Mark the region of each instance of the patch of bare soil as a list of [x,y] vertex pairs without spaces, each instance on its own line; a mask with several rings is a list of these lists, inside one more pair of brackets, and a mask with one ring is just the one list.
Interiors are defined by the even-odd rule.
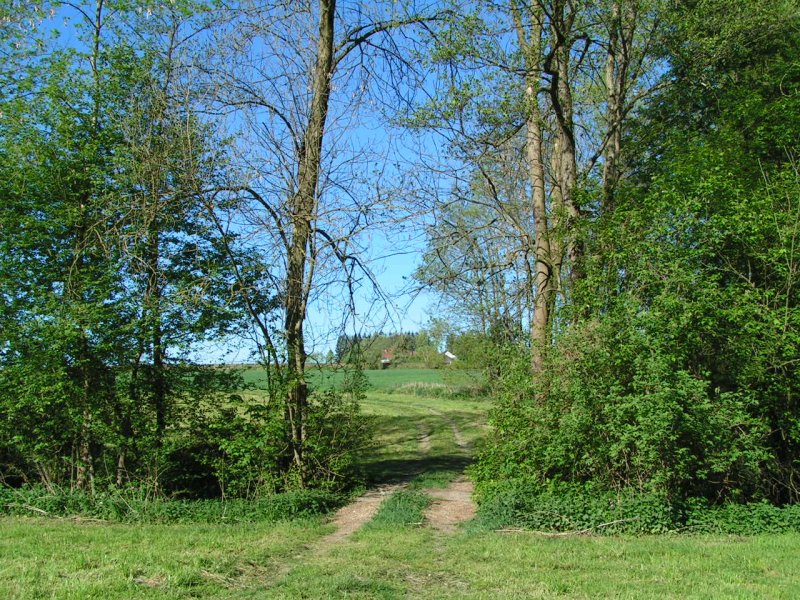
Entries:
[[459,477],[453,481],[445,489],[429,489],[424,491],[433,498],[433,502],[425,512],[426,523],[433,528],[446,533],[456,532],[458,525],[472,519],[476,512],[476,506],[472,498],[474,487],[472,482],[463,477]]
[[359,528],[372,519],[383,501],[397,491],[405,487],[404,483],[381,486],[370,490],[350,504],[338,510],[331,521],[338,529],[318,542],[320,546],[324,546],[337,543],[355,533]]

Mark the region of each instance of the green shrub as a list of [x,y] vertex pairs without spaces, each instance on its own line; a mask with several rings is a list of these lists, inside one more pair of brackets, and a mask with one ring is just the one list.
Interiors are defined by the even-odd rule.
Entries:
[[370,446],[373,436],[371,421],[361,414],[359,400],[363,391],[358,380],[354,382],[355,388],[347,391],[325,390],[313,393],[309,398],[306,427],[309,434],[304,447],[304,455],[307,471],[307,481],[311,487],[334,491],[341,491],[351,489],[363,480],[358,459],[363,450]]
[[709,506],[704,499],[694,499],[687,503],[685,523],[686,530],[691,531],[740,535],[752,535],[766,533],[800,532],[800,505],[796,504],[779,507],[766,501],[746,504],[735,504],[729,503],[718,506]]
[[283,486],[282,469],[285,450],[284,423],[282,411],[278,403],[267,404],[245,399],[235,394],[197,403],[183,427],[171,429],[162,452],[159,488],[165,495],[192,498],[239,498],[252,499],[281,490]]
[[484,498],[480,505],[476,526],[480,528],[496,529],[510,527],[547,531],[587,531],[607,533],[624,533],[647,534],[661,533],[675,529],[682,519],[679,511],[669,503],[663,495],[656,493],[643,494],[628,490],[620,493],[598,492],[589,487],[565,484],[553,485],[543,488],[532,482],[508,482],[484,494]]
[[527,479],[540,482],[592,483],[600,489],[634,488],[639,493],[659,493],[676,502],[692,496],[743,500],[758,499],[761,467],[768,454],[764,444],[766,431],[763,423],[752,415],[752,395],[714,388],[706,376],[685,369],[679,352],[659,335],[648,331],[650,317],[641,315],[636,306],[620,307],[618,313],[572,327],[547,358],[545,370],[533,381],[527,363],[509,361],[498,384],[499,401],[491,416],[493,431],[473,473],[479,482],[509,479]]

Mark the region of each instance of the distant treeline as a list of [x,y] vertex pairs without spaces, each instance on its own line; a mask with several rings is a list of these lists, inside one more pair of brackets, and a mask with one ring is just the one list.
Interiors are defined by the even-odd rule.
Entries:
[[475,332],[463,332],[422,330],[417,332],[357,334],[349,335],[343,334],[338,337],[335,352],[331,357],[337,364],[355,364],[367,369],[376,369],[385,366],[393,368],[406,367],[440,368],[447,363],[444,352],[449,352],[457,356],[456,366],[466,368],[483,368],[486,351],[492,344],[492,340],[482,334]]

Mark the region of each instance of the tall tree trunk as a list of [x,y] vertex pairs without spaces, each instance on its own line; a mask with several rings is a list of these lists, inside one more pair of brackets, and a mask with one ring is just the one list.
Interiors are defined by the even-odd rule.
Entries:
[[584,245],[578,234],[580,211],[575,195],[577,184],[577,151],[574,124],[574,113],[570,74],[570,42],[575,14],[566,12],[566,0],[555,0],[551,8],[551,50],[543,68],[550,77],[549,92],[555,120],[555,139],[553,157],[553,173],[552,210],[558,220],[555,235],[563,240],[564,250],[559,252],[558,273],[559,278],[563,258],[568,259],[570,268],[570,281],[573,285],[582,278],[581,262],[584,251]]
[[613,192],[618,176],[618,160],[621,147],[621,129],[619,125],[621,118],[621,103],[617,64],[620,51],[619,30],[620,2],[615,0],[612,5],[609,25],[608,52],[606,59],[604,75],[604,81],[606,89],[607,115],[609,130],[608,138],[604,152],[603,179],[603,213],[610,212],[613,208]]
[[80,386],[79,405],[81,418],[77,441],[76,485],[77,489],[94,492],[94,479],[93,458],[91,450],[93,389],[94,359],[90,344],[84,295],[87,285],[84,279],[86,275],[86,254],[89,244],[89,206],[92,200],[88,191],[79,198],[79,219],[76,226],[71,269],[64,292],[66,301],[77,314],[76,324],[79,329],[75,358],[77,364],[76,375]]
[[[92,412],[94,380],[93,357],[90,349],[86,323],[78,323],[81,328],[77,356],[80,365],[79,369],[81,388],[81,422],[78,440],[78,450],[76,476],[76,488],[94,494],[94,459],[91,448],[92,438]],[[82,303],[83,282],[79,280],[77,288],[73,290],[73,302]],[[76,269],[79,278],[83,267],[83,251],[79,249],[76,259]],[[78,239],[77,243],[82,245],[85,241],[86,229],[82,223],[79,229]],[[82,219],[86,218],[82,210]]]
[[[81,423],[78,439],[76,481],[76,487],[94,494],[94,460],[91,449],[92,423],[95,366],[87,330],[88,326],[84,321],[85,317],[81,314],[79,318],[80,334],[77,352],[77,360],[79,367],[81,390]],[[76,230],[73,265],[69,277],[70,283],[65,290],[71,302],[79,306],[84,303],[86,254],[90,244],[89,236],[90,208],[93,201],[90,181],[86,181],[88,188],[81,196],[79,209],[80,215]],[[100,134],[101,80],[98,63],[100,52],[104,0],[96,0],[93,26],[92,53],[90,57],[94,88],[91,121],[91,135],[96,139]]]
[[288,249],[285,309],[285,331],[288,359],[288,375],[287,414],[292,446],[292,459],[303,486],[308,482],[304,453],[306,434],[305,430],[308,392],[305,377],[306,354],[304,340],[304,325],[308,300],[307,269],[314,268],[309,263],[309,252],[313,224],[316,217],[318,183],[321,166],[321,152],[328,110],[334,61],[334,30],[335,0],[319,0],[319,35],[315,68],[312,84],[311,109],[299,156],[298,187],[289,204],[292,226],[292,233]]
[[541,59],[543,24],[542,10],[531,11],[529,28],[526,32],[525,22],[516,1],[512,0],[511,5],[517,32],[518,42],[525,56],[526,68],[526,92],[528,109],[526,127],[526,150],[531,190],[531,198],[534,220],[534,243],[535,271],[533,285],[535,289],[534,308],[531,330],[531,368],[534,373],[541,371],[545,354],[551,340],[551,310],[555,293],[553,274],[553,260],[547,211],[543,149],[542,117],[538,97],[538,92],[541,69]]
[[78,456],[78,463],[76,481],[76,485],[77,489],[87,491],[94,496],[94,467],[93,458],[91,450],[91,425],[92,417],[90,409],[88,407],[83,410],[79,441]]
[[580,262],[583,255],[583,243],[577,231],[580,217],[580,211],[575,198],[577,179],[576,145],[573,119],[572,96],[569,80],[569,49],[563,48],[556,53],[559,73],[558,93],[563,115],[557,119],[558,128],[557,130],[559,151],[557,158],[559,165],[557,186],[560,193],[560,199],[566,219],[565,235],[567,242],[567,254],[570,264],[570,277],[573,282],[579,280],[582,275]]

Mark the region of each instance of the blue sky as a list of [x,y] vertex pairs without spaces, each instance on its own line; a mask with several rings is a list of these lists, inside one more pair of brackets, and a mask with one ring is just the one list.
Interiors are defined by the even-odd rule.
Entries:
[[[424,245],[424,227],[417,221],[393,227],[391,232],[379,229],[364,233],[367,237],[364,247],[368,249],[367,264],[382,292],[384,298],[377,302],[371,285],[363,284],[355,299],[356,321],[348,320],[346,332],[397,331],[416,331],[425,326],[431,316],[436,316],[436,302],[431,294],[407,292],[413,285],[411,277],[419,263]],[[357,75],[344,82],[343,89],[333,91],[330,122],[334,119],[344,119],[348,138],[344,139],[346,148],[357,155],[363,153],[365,162],[378,156],[379,169],[388,180],[398,181],[404,178],[406,170],[414,170],[420,147],[426,152],[437,153],[433,140],[417,140],[404,144],[395,142],[404,132],[388,123],[385,107],[359,99],[357,112],[349,113],[346,96],[350,86],[360,81]],[[307,325],[308,352],[323,354],[335,346],[337,336],[342,330],[342,318],[346,301],[340,290],[309,305]],[[55,29],[61,34],[57,45],[80,48],[82,43],[75,29],[83,19],[75,10],[62,5],[59,10],[46,16],[40,26],[44,29]],[[223,359],[233,362],[245,361],[252,345],[244,340],[226,340],[197,350],[196,358],[204,363]]]

